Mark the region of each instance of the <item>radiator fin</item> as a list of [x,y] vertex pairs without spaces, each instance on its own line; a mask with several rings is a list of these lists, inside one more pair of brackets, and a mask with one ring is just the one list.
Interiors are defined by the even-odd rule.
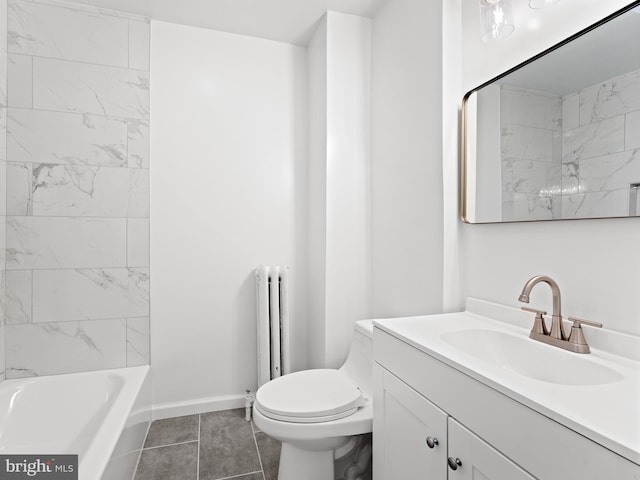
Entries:
[[289,331],[289,271],[288,267],[259,265],[256,269],[257,341],[258,387],[270,380],[290,372],[290,363],[289,354],[290,350]]

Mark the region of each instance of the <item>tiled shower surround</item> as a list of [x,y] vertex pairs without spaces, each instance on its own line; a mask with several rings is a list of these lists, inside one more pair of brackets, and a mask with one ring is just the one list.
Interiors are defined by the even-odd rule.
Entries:
[[4,319],[5,289],[5,264],[6,198],[6,124],[7,102],[7,50],[6,46],[7,36],[6,32],[7,6],[7,0],[0,0],[0,383],[5,379],[5,331],[6,331]]
[[503,220],[597,217],[630,215],[630,183],[640,183],[640,70],[630,73],[561,97],[510,87],[501,87],[501,114],[503,178]]
[[524,89],[502,86],[500,92],[500,112],[501,136],[503,220],[530,219],[548,219],[558,215],[560,203],[552,201],[561,195],[562,101],[560,97]]
[[147,19],[91,8],[72,6],[56,1],[9,0],[7,7],[8,103],[6,126],[6,224],[5,288],[5,356],[7,378],[72,372],[147,364],[149,360],[149,23]]

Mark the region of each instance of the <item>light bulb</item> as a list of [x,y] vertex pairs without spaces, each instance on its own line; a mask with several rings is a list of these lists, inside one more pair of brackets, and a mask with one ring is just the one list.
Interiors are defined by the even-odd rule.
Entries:
[[482,41],[487,42],[504,38],[514,31],[513,13],[511,0],[479,0]]
[[561,0],[529,0],[529,7],[532,9],[542,9],[550,6],[559,2]]

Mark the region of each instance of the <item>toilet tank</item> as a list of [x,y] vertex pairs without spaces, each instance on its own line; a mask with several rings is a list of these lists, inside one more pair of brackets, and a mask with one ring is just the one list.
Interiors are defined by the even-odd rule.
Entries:
[[373,325],[372,320],[360,320],[355,322],[354,327],[354,333],[349,353],[347,359],[340,370],[350,377],[367,398],[372,398],[373,346]]

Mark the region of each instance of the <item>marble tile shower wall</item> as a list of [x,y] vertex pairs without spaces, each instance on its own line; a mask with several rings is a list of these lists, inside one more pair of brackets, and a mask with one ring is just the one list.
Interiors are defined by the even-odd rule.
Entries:
[[8,0],[7,38],[8,68],[6,234],[5,322],[6,376],[11,378],[140,365],[149,362],[149,21],[144,18],[67,4],[53,0]]
[[[637,188],[634,195],[630,185],[640,183],[640,74],[639,70],[561,97],[508,86],[501,87],[501,128],[503,211],[503,220],[525,220],[611,216],[628,216],[632,211],[640,212],[640,196]],[[637,205],[629,205],[634,197]]]
[[563,218],[573,218],[597,216],[629,216],[630,183],[640,183],[640,69],[563,97],[563,195],[562,212]]
[[503,221],[552,219],[559,214],[561,206],[560,202],[562,174],[562,102],[560,97],[529,90],[507,86],[501,86],[500,98]]
[[7,101],[7,33],[6,29],[7,21],[7,0],[0,0],[0,383],[5,379],[5,327],[4,316],[5,294],[5,238],[6,216],[6,125]]

